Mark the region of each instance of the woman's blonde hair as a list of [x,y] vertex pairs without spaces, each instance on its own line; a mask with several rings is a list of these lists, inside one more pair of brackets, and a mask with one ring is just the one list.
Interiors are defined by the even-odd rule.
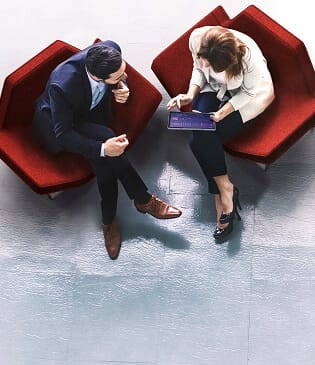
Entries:
[[197,53],[197,57],[205,59],[209,62],[214,71],[218,73],[225,71],[228,79],[241,74],[244,70],[243,59],[245,55],[247,47],[244,43],[234,36],[230,30],[219,26],[215,26],[207,31],[201,38],[200,48]]

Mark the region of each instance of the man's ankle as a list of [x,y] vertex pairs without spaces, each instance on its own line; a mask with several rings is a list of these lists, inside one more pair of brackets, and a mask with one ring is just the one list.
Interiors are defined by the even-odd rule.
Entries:
[[138,196],[134,199],[134,202],[137,204],[143,205],[148,203],[150,200],[152,196],[152,195],[147,192],[144,194],[142,194]]

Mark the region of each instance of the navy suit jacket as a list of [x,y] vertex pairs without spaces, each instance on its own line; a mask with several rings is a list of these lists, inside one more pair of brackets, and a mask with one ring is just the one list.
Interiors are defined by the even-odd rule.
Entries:
[[[36,134],[39,135],[43,142],[51,152],[57,152],[63,149],[81,154],[88,158],[96,158],[100,156],[101,146],[104,141],[98,141],[84,136],[76,131],[76,124],[91,122],[106,125],[111,121],[110,103],[112,95],[112,85],[108,85],[107,91],[102,99],[96,107],[90,110],[92,96],[90,84],[86,71],[85,64],[87,52],[91,46],[74,55],[56,67],[52,72],[43,93],[36,101],[36,110],[34,120],[34,126],[37,130]],[[119,45],[110,40],[98,43],[115,48],[121,52]]]

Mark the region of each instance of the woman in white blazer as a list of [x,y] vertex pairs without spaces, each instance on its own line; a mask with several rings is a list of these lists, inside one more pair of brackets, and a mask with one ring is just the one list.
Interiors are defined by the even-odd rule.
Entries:
[[253,119],[265,110],[274,98],[274,92],[273,83],[264,57],[260,49],[253,39],[238,31],[218,26],[205,26],[194,30],[191,34],[189,41],[189,46],[193,59],[193,68],[189,88],[186,94],[180,94],[170,100],[167,106],[169,110],[176,107],[192,104],[192,109],[199,112],[210,113],[211,117],[216,123],[216,132],[194,131],[190,146],[208,182],[209,192],[214,194],[217,214],[217,225],[213,235],[215,239],[222,239],[232,232],[235,215],[240,219],[238,211],[239,203],[239,191],[232,183],[228,177],[223,147],[223,142],[236,135],[244,126],[246,122]]

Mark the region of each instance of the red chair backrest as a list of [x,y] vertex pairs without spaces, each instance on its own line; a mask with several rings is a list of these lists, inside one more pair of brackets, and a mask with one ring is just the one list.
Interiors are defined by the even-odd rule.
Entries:
[[271,73],[275,86],[276,92],[280,89],[289,93],[302,92],[315,95],[315,72],[304,44],[303,42],[271,18],[255,6],[251,5],[245,9],[229,23],[229,27],[240,31],[252,37],[258,44],[267,60],[269,69]]
[[0,100],[0,128],[9,128],[14,127],[27,126],[31,124],[34,111],[34,103],[36,99],[43,91],[51,72],[56,66],[80,50],[62,41],[57,40],[12,73],[5,79]]

